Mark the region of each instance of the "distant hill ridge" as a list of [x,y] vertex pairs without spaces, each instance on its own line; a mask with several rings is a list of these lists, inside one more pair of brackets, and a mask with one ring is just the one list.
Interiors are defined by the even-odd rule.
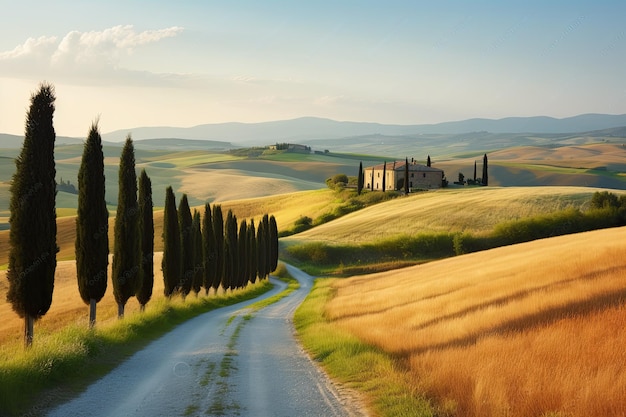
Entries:
[[112,132],[103,135],[103,140],[114,141],[121,141],[129,131],[135,139],[174,138],[230,142],[242,145],[256,145],[279,141],[296,142],[306,140],[340,138],[373,134],[390,135],[433,134],[456,134],[485,131],[493,133],[578,133],[626,126],[626,115],[584,114],[560,119],[545,116],[525,117],[509,117],[501,119],[488,119],[480,118],[432,124],[404,125],[340,121],[322,118],[306,117],[288,120],[256,123],[229,123],[205,124],[187,128],[165,127],[143,127]]
[[[280,142],[297,143],[310,140],[336,139],[350,137],[370,135],[397,136],[423,134],[462,134],[474,132],[555,134],[588,132],[626,127],[626,114],[619,115],[599,114],[583,114],[560,119],[546,116],[524,117],[510,117],[499,119],[476,118],[472,119],[431,124],[404,125],[341,121],[312,117],[305,117],[288,120],[253,123],[242,123],[236,122],[198,125],[193,127],[140,127],[119,130],[101,135],[103,140],[113,145],[123,141],[129,132],[136,141],[159,139],[159,145],[178,146],[174,141],[182,139],[189,141],[212,141],[215,147],[230,148],[240,146],[254,146]],[[22,137],[16,135],[0,134],[0,148],[13,148],[21,146]],[[82,143],[83,138],[71,138],[58,136],[57,143]]]

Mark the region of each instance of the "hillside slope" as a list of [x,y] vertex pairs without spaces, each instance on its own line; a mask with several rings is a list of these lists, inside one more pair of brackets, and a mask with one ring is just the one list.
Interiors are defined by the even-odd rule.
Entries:
[[413,235],[432,232],[462,232],[485,233],[493,229],[495,225],[502,222],[560,210],[571,207],[585,208],[595,191],[607,191],[585,187],[466,187],[444,189],[412,194],[407,197],[399,198],[352,213],[299,234],[281,239],[286,244],[317,241],[339,244],[350,244],[362,242],[371,242],[400,235]]
[[623,342],[626,338],[626,228],[615,228],[530,242],[447,259],[409,268],[335,281],[336,295],[327,306],[326,316],[339,327],[399,358],[414,382],[413,389],[434,398],[453,416],[490,416],[505,415],[509,416],[550,415],[585,416],[595,415],[618,416],[626,409],[626,372],[623,367],[626,357]]

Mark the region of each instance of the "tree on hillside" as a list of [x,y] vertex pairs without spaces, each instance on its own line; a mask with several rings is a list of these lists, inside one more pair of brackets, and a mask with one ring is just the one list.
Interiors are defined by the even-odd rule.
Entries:
[[140,230],[141,265],[140,276],[140,286],[136,294],[141,310],[145,310],[145,306],[150,299],[152,294],[154,281],[154,266],[153,262],[154,256],[154,229],[153,206],[151,181],[145,170],[142,170],[139,180],[138,202],[139,206]]
[[224,223],[222,210],[220,205],[213,205],[213,229],[216,243],[215,250],[215,278],[213,282],[213,287],[216,292],[223,280],[225,263],[224,244],[225,237],[224,236]]
[[255,283],[257,275],[258,268],[257,261],[258,257],[257,250],[257,242],[255,224],[253,219],[251,219],[250,224],[248,228],[248,258],[249,265],[248,272],[248,279],[251,283]]
[[427,167],[431,167],[431,159],[429,154],[427,157],[427,161],[426,165]]
[[224,272],[222,280],[222,286],[226,289],[234,289],[236,285],[239,271],[238,231],[237,226],[237,219],[231,210],[229,210],[225,222],[225,230],[224,253],[225,263]]
[[269,234],[270,248],[269,267],[268,274],[276,270],[278,263],[278,233],[276,220],[273,215],[269,217]]
[[242,288],[246,286],[248,281],[248,271],[249,265],[247,261],[248,257],[248,239],[247,222],[244,220],[242,220],[239,227],[238,240],[238,244],[239,268],[237,286],[238,288]]
[[193,246],[192,225],[193,220],[188,202],[187,194],[183,194],[179,204],[178,211],[179,223],[181,239],[181,261],[182,275],[178,286],[184,300],[191,290],[194,272]]
[[374,189],[374,167],[372,167],[371,181],[370,186],[371,191],[375,190]]
[[192,289],[195,293],[197,297],[202,287],[203,279],[203,275],[204,261],[201,226],[201,217],[199,212],[194,209],[192,224],[192,235],[193,257],[194,268],[193,269]]
[[408,157],[406,157],[405,160],[404,180],[404,189],[405,195],[408,195],[410,190],[409,189],[409,168]]
[[359,166],[357,182],[357,193],[359,196],[362,192],[364,184],[364,179],[362,162],[360,162]]
[[267,235],[266,223],[261,219],[257,231],[257,275],[260,280],[264,279],[266,275],[267,265],[267,255],[268,251],[266,233]]
[[204,263],[202,273],[203,271],[203,286],[205,290],[206,295],[212,287],[213,283],[216,278],[216,245],[215,236],[213,228],[213,220],[209,203],[206,203],[204,216],[202,222],[202,239]]
[[487,156],[488,155],[484,154],[483,161],[483,166],[482,181],[482,185],[487,186],[488,184],[488,161]]
[[104,159],[101,136],[98,129],[98,121],[92,124],[84,145],[81,163],[78,174],[78,203],[76,221],[76,228],[75,251],[78,288],[81,298],[89,307],[89,326],[94,327],[96,320],[96,306],[106,292],[108,277],[108,257],[109,253],[108,234],[108,221],[109,213],[106,205],[105,188]]
[[385,192],[386,190],[386,160],[383,165],[383,170],[382,187],[382,191]]
[[55,201],[56,191],[54,151],[54,143],[56,138],[53,122],[55,96],[53,86],[45,83],[40,85],[38,92],[32,95],[30,107],[27,114],[24,141],[20,154],[16,159],[16,171],[13,176],[10,188],[10,224],[9,239],[10,247],[7,277],[9,284],[7,299],[11,304],[13,309],[24,321],[24,340],[27,347],[33,343],[33,322],[46,314],[51,306],[58,248],[56,242],[56,218]]
[[176,290],[179,283],[182,269],[181,264],[180,230],[177,210],[175,200],[175,196],[171,186],[166,187],[166,196],[164,209],[163,242],[163,249],[162,268],[164,284],[164,295],[170,298]]
[[474,161],[474,165],[473,178],[474,183],[476,183],[477,177],[477,165],[476,161]]
[[141,284],[139,280],[141,264],[140,255],[139,220],[139,209],[137,199],[137,181],[135,167],[134,145],[129,134],[121,153],[119,169],[119,187],[117,211],[115,220],[114,241],[114,249],[112,271],[113,294],[118,305],[118,317],[123,318],[125,305],[130,297],[134,296]]

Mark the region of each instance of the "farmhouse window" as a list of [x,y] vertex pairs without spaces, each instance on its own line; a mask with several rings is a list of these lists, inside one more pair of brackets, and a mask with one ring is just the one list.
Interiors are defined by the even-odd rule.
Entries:
[[423,178],[427,177],[426,176],[425,172],[424,174],[423,172]]

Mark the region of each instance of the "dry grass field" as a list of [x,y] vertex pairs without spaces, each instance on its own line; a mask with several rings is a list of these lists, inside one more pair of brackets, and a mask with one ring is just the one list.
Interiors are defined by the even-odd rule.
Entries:
[[428,394],[453,416],[623,416],[626,409],[626,351],[624,347],[626,334],[626,228],[616,228],[574,235],[564,236],[489,250],[399,270],[335,281],[336,295],[327,306],[326,315],[341,328],[397,357],[411,375],[415,390]]
[[375,241],[400,235],[411,235],[434,232],[469,232],[479,234],[491,231],[496,224],[503,222],[540,214],[544,214],[572,207],[584,209],[595,191],[602,191],[598,189],[581,187],[465,187],[463,188],[452,188],[413,194],[406,198],[400,198],[387,202],[382,206],[373,206],[356,212],[296,235],[282,239],[286,243],[320,241],[329,243],[342,244],[367,241]]
[[[39,332],[51,332],[57,330],[77,321],[84,322],[87,326],[89,305],[84,304],[78,292],[75,261],[60,261],[57,265],[55,276],[55,285],[51,307],[47,314],[35,324],[35,338]],[[17,314],[12,311],[10,304],[6,302],[5,298],[9,283],[6,279],[6,270],[0,272],[0,316],[2,320],[0,324],[0,346],[10,345],[21,345],[23,338],[23,320],[19,318]],[[97,319],[100,323],[117,319],[117,306],[113,294],[112,285],[110,279],[105,295],[98,305],[97,310]],[[154,279],[153,300],[157,298],[163,298],[163,278],[161,268],[162,253],[155,253],[154,262]],[[139,310],[139,304],[134,296],[127,304],[125,314],[133,314]],[[111,262],[109,262],[109,277],[111,273]]]

